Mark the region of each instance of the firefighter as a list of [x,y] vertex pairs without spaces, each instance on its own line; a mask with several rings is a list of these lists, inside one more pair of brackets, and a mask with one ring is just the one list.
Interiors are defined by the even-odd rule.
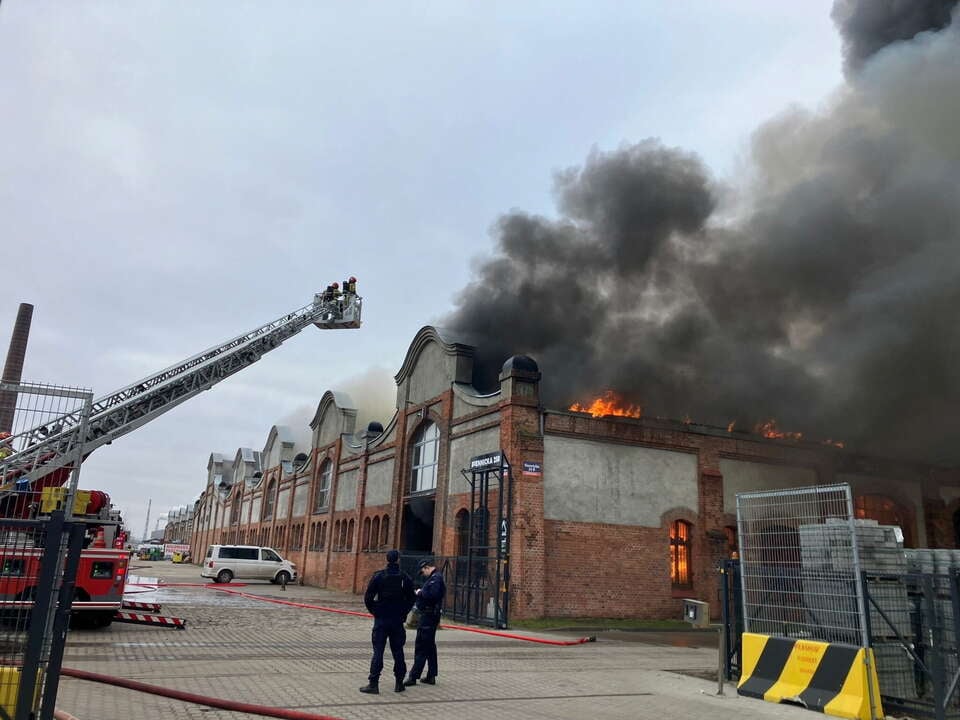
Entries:
[[348,286],[350,294],[355,295],[356,293],[356,286],[357,280],[355,277],[351,276],[348,281]]
[[368,584],[364,597],[364,603],[374,618],[372,634],[373,655],[367,685],[360,688],[360,693],[379,694],[379,678],[383,668],[383,656],[388,640],[393,658],[393,669],[395,680],[394,692],[403,692],[405,688],[403,680],[406,670],[403,649],[406,637],[404,621],[415,600],[413,580],[399,568],[399,552],[392,549],[386,553],[387,567],[375,573]]
[[437,569],[433,559],[423,559],[418,565],[418,569],[427,580],[417,592],[416,604],[420,618],[416,636],[414,661],[409,677],[403,684],[408,687],[416,685],[425,666],[428,674],[421,681],[434,686],[438,672],[437,651],[435,637],[440,621],[446,588],[443,576]]
[[0,460],[2,460],[13,454],[14,450],[11,443],[11,433],[4,431],[0,433]]

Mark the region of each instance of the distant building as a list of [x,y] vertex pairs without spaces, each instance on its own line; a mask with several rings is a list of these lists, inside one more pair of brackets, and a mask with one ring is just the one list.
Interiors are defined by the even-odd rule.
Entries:
[[397,546],[404,555],[463,556],[469,543],[496,546],[499,529],[483,517],[483,542],[470,539],[471,489],[462,472],[472,457],[500,449],[512,465],[512,521],[508,529],[510,618],[571,616],[678,618],[681,597],[699,598],[717,606],[717,562],[736,551],[736,493],[743,491],[848,482],[854,490],[856,515],[901,526],[907,547],[955,547],[960,517],[960,472],[931,466],[869,458],[829,445],[749,435],[690,423],[644,418],[602,417],[541,407],[539,370],[534,360],[519,355],[503,364],[498,392],[483,395],[473,385],[473,348],[444,338],[436,328],[424,327],[412,341],[397,377],[397,411],[385,427],[355,428],[357,410],[347,395],[327,391],[312,417],[312,446],[298,448],[287,427],[272,427],[262,453],[241,447],[230,461],[215,452],[209,457],[206,487],[190,513],[170,514],[167,538],[190,522],[193,557],[202,558],[208,543],[268,544],[296,563],[306,583],[357,592],[383,563],[383,550]]

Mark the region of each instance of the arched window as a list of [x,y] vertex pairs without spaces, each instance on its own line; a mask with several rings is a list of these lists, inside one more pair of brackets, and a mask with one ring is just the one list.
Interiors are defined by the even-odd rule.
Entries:
[[460,557],[467,556],[469,548],[469,534],[470,526],[469,513],[466,509],[462,509],[455,515],[455,529],[456,539],[455,554]]
[[325,512],[329,503],[329,498],[332,479],[332,462],[328,459],[322,463],[318,480],[315,495],[313,513]]
[[370,517],[363,519],[362,533],[361,550],[366,551],[370,551],[370,544],[371,522]]
[[333,535],[331,538],[331,548],[335,551],[339,550],[340,534],[340,521],[335,521],[333,527]]
[[900,527],[903,535],[903,542],[906,547],[912,547],[912,530],[907,512],[894,500],[887,496],[879,494],[869,494],[855,496],[855,518],[876,520],[879,524]]
[[273,518],[276,496],[276,481],[271,479],[266,488],[263,503],[263,520],[269,520]]
[[337,549],[342,551],[346,549],[347,543],[347,522],[344,520],[340,520],[339,523],[340,527],[340,531],[338,545]]
[[389,537],[389,525],[390,523],[388,515],[384,515],[381,526],[381,546],[389,546],[390,542]]
[[324,521],[321,526],[319,542],[319,549],[321,550],[325,548],[325,544],[327,532],[327,528],[328,522]]
[[671,524],[670,537],[670,559],[671,565],[670,572],[672,585],[676,588],[688,588],[692,586],[691,565],[691,524],[682,520],[678,520]]
[[347,535],[346,546],[347,551],[352,551],[355,531],[355,523],[354,519],[349,520]]
[[414,434],[412,442],[410,488],[410,494],[435,490],[437,483],[437,473],[439,442],[439,428],[434,422],[426,422]]
[[381,547],[380,534],[380,520],[379,516],[375,516],[372,520],[372,524],[370,534],[371,550],[377,550]]
[[733,526],[724,527],[724,533],[726,537],[727,549],[727,556],[733,558],[738,556],[738,539],[737,528]]
[[231,525],[237,525],[240,523],[240,519],[242,503],[242,489],[238,487],[236,492],[235,492],[232,500],[230,521]]

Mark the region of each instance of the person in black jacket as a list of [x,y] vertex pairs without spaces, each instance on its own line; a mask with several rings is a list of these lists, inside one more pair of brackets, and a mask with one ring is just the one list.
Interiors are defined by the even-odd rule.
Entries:
[[386,645],[389,640],[394,665],[395,693],[404,691],[403,679],[406,671],[403,649],[406,638],[404,623],[407,614],[413,606],[415,598],[413,582],[409,575],[401,571],[399,564],[399,551],[391,550],[386,553],[387,567],[375,573],[368,584],[364,597],[364,602],[368,610],[374,617],[372,636],[373,654],[371,662],[368,685],[360,688],[361,693],[379,694],[379,678],[383,668],[383,658]]
[[417,592],[416,604],[420,617],[415,644],[415,658],[409,677],[403,684],[409,687],[417,684],[425,665],[428,673],[421,681],[434,686],[438,672],[437,651],[435,637],[439,625],[446,592],[445,582],[441,573],[436,568],[434,560],[425,558],[419,563],[418,568],[427,581]]

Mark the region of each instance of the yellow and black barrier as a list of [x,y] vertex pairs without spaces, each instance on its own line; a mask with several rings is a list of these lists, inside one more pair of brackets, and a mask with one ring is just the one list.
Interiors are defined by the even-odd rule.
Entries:
[[[775,637],[745,632],[742,637],[742,672],[738,687],[738,694],[777,703],[786,701],[798,703],[808,708],[839,717],[864,720],[883,716],[878,683],[872,650],[849,645]],[[869,652],[869,670],[872,681],[868,683],[866,656]],[[873,697],[872,708],[870,698],[872,692]]]

